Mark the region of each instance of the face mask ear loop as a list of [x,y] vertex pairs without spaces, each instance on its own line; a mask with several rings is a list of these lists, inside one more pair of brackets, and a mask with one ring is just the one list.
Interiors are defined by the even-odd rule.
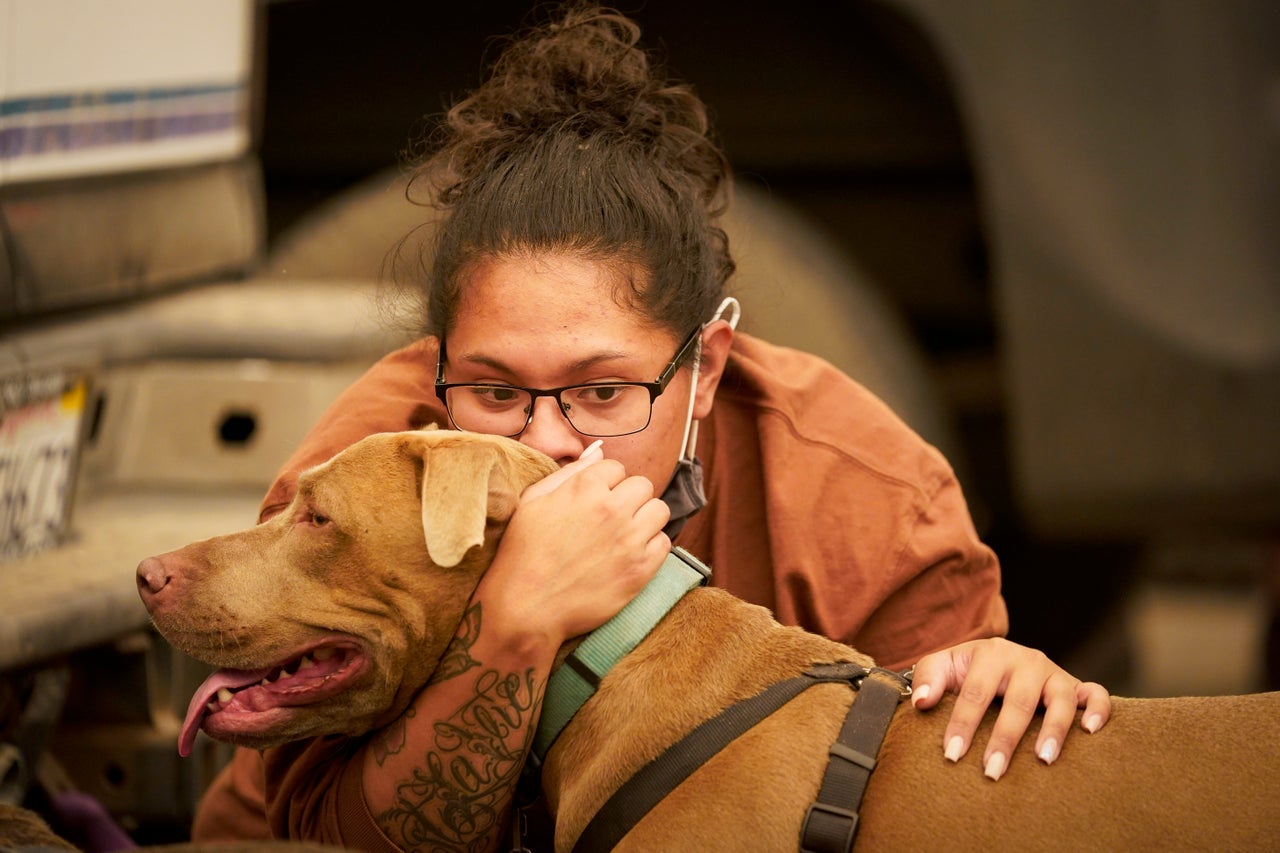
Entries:
[[[717,310],[707,324],[722,319],[727,319],[730,325],[732,329],[736,330],[742,311],[740,303],[736,298],[730,296],[724,298]],[[724,316],[727,310],[731,313],[728,318]]]
[[[701,357],[702,342],[699,337],[695,350],[689,402],[682,446],[679,458],[692,460],[695,456],[698,430],[698,422],[693,419],[693,415]],[[741,305],[735,297],[726,297],[708,322],[702,325],[703,330],[711,323],[725,318],[735,331],[741,315]],[[730,315],[725,317],[726,310]]]
[[700,337],[695,347],[688,407],[683,440],[679,459],[692,459],[697,437],[697,424],[693,417],[693,411],[696,398],[697,385],[699,374],[702,344]]

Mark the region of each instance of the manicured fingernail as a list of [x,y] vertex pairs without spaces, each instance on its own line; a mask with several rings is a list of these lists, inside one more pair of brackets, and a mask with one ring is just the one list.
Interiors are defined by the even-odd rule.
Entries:
[[1101,727],[1101,717],[1097,713],[1086,718],[1083,722],[1083,728],[1090,733],[1094,733]]
[[912,689],[912,700],[913,704],[918,704],[928,698],[931,692],[930,685],[926,684],[922,684]]
[[963,755],[964,747],[963,739],[958,735],[952,737],[946,746],[944,753],[944,757],[951,762],[958,762]]
[[988,759],[984,771],[986,776],[994,781],[998,780],[1004,774],[1006,767],[1006,760],[1004,755],[999,752],[994,752]]
[[1052,764],[1054,760],[1058,757],[1058,744],[1055,738],[1050,738],[1045,741],[1040,750],[1038,757],[1046,764]]
[[601,448],[603,443],[602,440],[598,439],[595,441],[582,451],[579,458],[583,459]]

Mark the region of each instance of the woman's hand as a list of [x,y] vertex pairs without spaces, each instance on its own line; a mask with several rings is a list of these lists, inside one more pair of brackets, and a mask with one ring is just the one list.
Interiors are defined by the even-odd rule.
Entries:
[[957,761],[966,753],[985,711],[996,696],[1003,696],[1002,706],[982,759],[986,776],[998,781],[1007,768],[1009,759],[1042,704],[1045,710],[1036,743],[1036,755],[1048,765],[1057,758],[1078,709],[1084,708],[1081,727],[1092,734],[1108,721],[1112,706],[1107,690],[1097,683],[1079,681],[1040,652],[1000,638],[971,641],[924,657],[914,666],[913,705],[922,710],[933,707],[947,690],[958,694],[944,737],[944,754],[950,761]]
[[654,487],[645,477],[627,477],[620,463],[605,459],[595,446],[577,460],[526,489],[481,586],[487,620],[501,621],[503,632],[512,631],[538,643],[558,647],[564,640],[594,630],[618,612],[650,581],[670,549],[670,540],[662,531],[669,518],[669,507],[654,495]]

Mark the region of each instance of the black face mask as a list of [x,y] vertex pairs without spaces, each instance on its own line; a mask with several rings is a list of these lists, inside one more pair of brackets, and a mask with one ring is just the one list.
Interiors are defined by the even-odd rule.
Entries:
[[688,519],[707,503],[704,490],[702,464],[697,458],[681,458],[661,498],[669,507],[671,515],[664,531],[673,541]]

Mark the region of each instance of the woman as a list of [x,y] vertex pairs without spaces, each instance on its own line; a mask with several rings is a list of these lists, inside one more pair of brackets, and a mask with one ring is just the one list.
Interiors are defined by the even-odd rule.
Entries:
[[1046,707],[1036,753],[1052,763],[1079,707],[1090,731],[1106,723],[1110,704],[1101,686],[1081,683],[1037,653],[999,639],[1007,627],[996,558],[977,538],[958,485],[946,462],[863,388],[817,359],[735,333],[736,305],[724,295],[733,264],[717,218],[727,204],[730,176],[724,157],[709,138],[705,110],[690,88],[663,80],[636,46],[639,30],[622,16],[580,6],[507,47],[486,83],[450,112],[442,145],[416,178],[448,212],[436,235],[427,288],[428,337],[384,359],[335,403],[284,468],[263,504],[264,519],[287,506],[300,471],[372,432],[419,427],[427,423],[514,436],[562,463],[562,471],[525,493],[454,645],[460,665],[438,675],[399,722],[363,742],[319,740],[268,751],[263,757],[241,750],[207,796],[196,825],[197,839],[248,837],[273,832],[369,849],[496,847],[557,647],[609,619],[652,577],[673,540],[713,565],[716,584],[775,611],[779,619],[848,642],[890,667],[915,666],[916,707],[927,710],[949,689],[959,694],[942,749],[955,762],[968,751],[978,720],[996,695],[1004,696],[998,724],[982,755],[983,771],[997,780],[1038,706]]

